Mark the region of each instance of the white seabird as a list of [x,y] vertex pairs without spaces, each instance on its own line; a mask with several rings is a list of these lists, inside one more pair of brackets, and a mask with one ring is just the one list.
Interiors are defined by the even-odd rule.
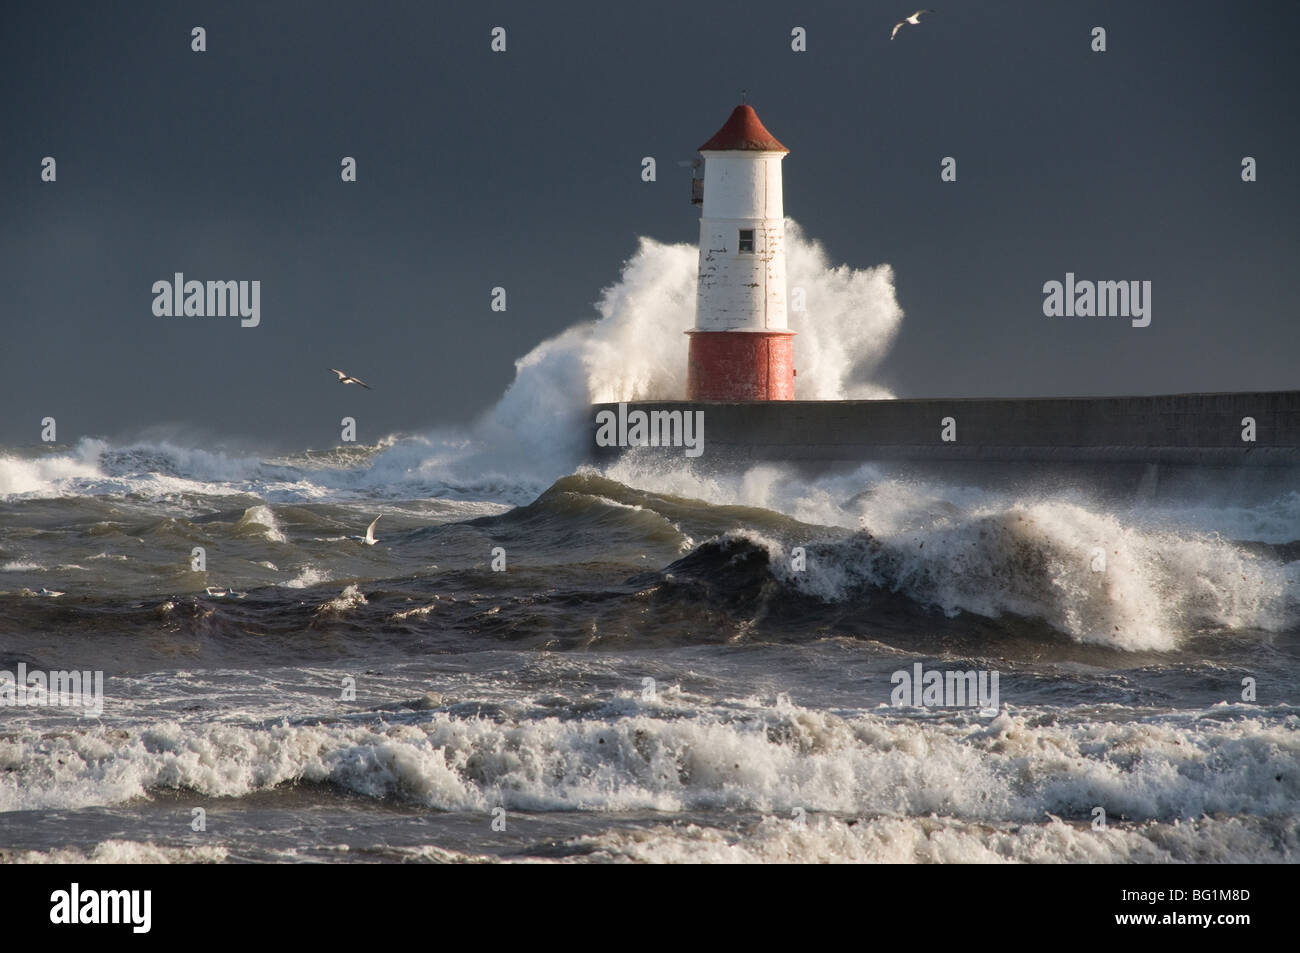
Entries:
[[338,382],[342,384],[358,384],[366,389],[372,389],[365,382],[338,369],[334,368],[329,369],[338,376]]
[[246,597],[247,593],[236,592],[233,588],[211,587],[207,587],[204,591],[206,595],[212,598],[220,598],[228,596],[237,599],[242,599]]
[[896,24],[893,28],[890,39],[893,40],[901,28],[905,25],[920,25],[920,17],[924,14],[931,14],[937,11],[927,9],[923,9],[915,12],[913,14]]
[[359,541],[366,545],[371,546],[375,545],[377,540],[374,534],[375,527],[378,522],[382,518],[382,514],[379,515],[368,526],[364,537],[358,536],[352,536],[351,538]]

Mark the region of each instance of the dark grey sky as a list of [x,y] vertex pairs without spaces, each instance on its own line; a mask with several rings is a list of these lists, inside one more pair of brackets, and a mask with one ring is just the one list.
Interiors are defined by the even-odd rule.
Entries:
[[[338,365],[376,384],[363,407],[361,439],[467,418],[489,406],[513,377],[513,361],[542,339],[585,317],[642,235],[694,243],[699,223],[677,166],[726,119],[743,86],[768,128],[793,151],[784,164],[786,210],[838,260],[859,267],[891,262],[906,320],[878,379],[902,396],[1006,396],[1296,388],[1300,355],[1295,283],[1300,274],[1300,78],[1295,51],[1300,3],[940,3],[938,13],[891,44],[888,31],[915,1],[676,3],[55,3],[8,4],[0,44],[0,444],[34,444],[42,416],[57,416],[61,443],[85,434],[131,436],[166,425],[293,446],[335,444],[339,417],[361,405],[324,371]],[[1153,324],[1044,318],[1041,285],[1069,271],[1088,278],[1152,280]],[[193,278],[262,280],[262,326],[243,330],[235,319],[154,318],[150,285],[180,269]],[[340,156],[358,157],[359,182],[339,182]],[[958,157],[958,183],[939,182],[939,159]],[[659,158],[659,182],[640,182],[641,156]],[[489,311],[490,288],[509,288],[509,311]],[[42,156],[58,158],[58,183],[39,181]],[[489,52],[489,30],[507,28],[509,52]],[[208,53],[190,52],[192,26],[207,27]],[[791,27],[808,29],[808,53],[790,52]],[[1244,155],[1259,160],[1259,182],[1239,180]],[[1108,52],[1090,51],[1090,29],[1106,27]]]

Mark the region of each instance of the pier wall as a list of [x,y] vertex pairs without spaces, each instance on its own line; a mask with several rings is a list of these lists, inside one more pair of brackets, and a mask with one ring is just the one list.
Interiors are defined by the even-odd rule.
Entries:
[[[707,462],[775,460],[796,461],[932,461],[1065,462],[1074,461],[1226,466],[1295,466],[1300,464],[1300,391],[1089,398],[1009,399],[911,399],[855,401],[781,401],[746,403],[715,403],[676,401],[628,402],[627,411],[703,411],[704,429],[703,459]],[[589,419],[593,460],[610,460],[628,448],[597,446],[597,414],[604,409],[619,413],[620,404],[598,404]],[[1254,441],[1243,441],[1244,418],[1254,419]],[[681,453],[670,447],[653,447],[644,452]]]

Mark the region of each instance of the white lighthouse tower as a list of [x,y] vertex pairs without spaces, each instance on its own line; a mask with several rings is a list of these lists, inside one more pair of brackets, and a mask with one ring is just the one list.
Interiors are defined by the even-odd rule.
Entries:
[[690,334],[687,382],[687,400],[722,401],[790,400],[794,398],[793,335],[787,328],[783,206],[781,163],[788,150],[767,131],[750,105],[739,105],[720,130],[699,149],[704,161],[702,214],[700,232],[696,325]]

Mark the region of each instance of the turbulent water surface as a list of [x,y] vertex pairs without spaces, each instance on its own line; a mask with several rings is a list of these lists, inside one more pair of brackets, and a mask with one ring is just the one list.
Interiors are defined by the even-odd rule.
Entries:
[[[8,453],[0,515],[0,637],[6,670],[103,670],[106,700],[101,717],[48,708],[5,709],[0,730],[0,834],[7,857],[128,859],[1139,860],[1294,860],[1300,831],[1300,737],[1296,730],[1300,493],[1251,502],[1092,498],[1087,492],[955,485],[869,467],[811,476],[773,467],[711,475],[629,459],[602,473],[581,468],[532,497],[527,486],[426,484],[408,440],[384,446],[263,461],[149,445]],[[892,672],[925,668],[999,672],[998,711],[891,705]],[[355,540],[380,512],[376,546]],[[193,547],[205,548],[206,572],[190,569]],[[206,810],[206,831],[191,830],[194,808]],[[1244,678],[1255,679],[1256,698],[1243,701]],[[1106,829],[1093,830],[1094,808],[1106,811]]]
[[[812,473],[768,465],[721,473],[676,457],[630,456],[601,472],[580,466],[591,401],[673,396],[681,391],[681,329],[690,325],[695,249],[645,242],[601,302],[601,319],[537,346],[492,414],[465,432],[391,438],[375,446],[273,456],[166,443],[82,439],[69,446],[0,450],[0,669],[103,671],[102,714],[47,707],[0,707],[0,856],[7,860],[614,861],[1294,861],[1300,854],[1300,495],[1296,481],[1248,472],[1133,480],[1119,470],[1048,482],[1031,467],[985,477],[869,466]],[[879,394],[864,378],[900,321],[887,269],[837,269],[790,224],[790,273],[818,307],[798,338],[801,396],[828,399]],[[958,707],[896,705],[894,673],[924,671],[997,673],[996,704]],[[357,539],[380,513],[373,547]]]

